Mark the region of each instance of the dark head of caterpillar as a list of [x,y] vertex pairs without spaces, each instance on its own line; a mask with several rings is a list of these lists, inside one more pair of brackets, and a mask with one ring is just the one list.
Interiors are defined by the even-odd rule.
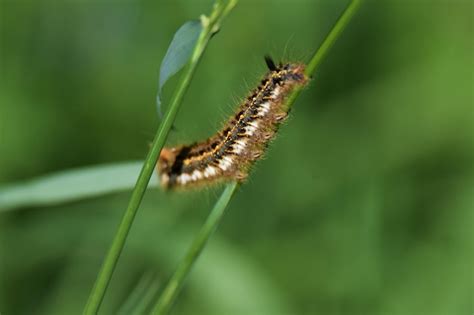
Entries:
[[289,94],[296,88],[306,85],[309,79],[304,73],[305,65],[298,63],[288,63],[276,65],[270,57],[266,56],[265,60],[269,70],[260,83],[239,106],[235,114],[230,117],[219,132],[202,142],[162,149],[157,166],[162,187],[166,189],[184,187],[200,186],[225,181],[235,180],[241,182],[245,180],[253,163],[261,157],[269,143],[274,136],[278,127],[288,115],[283,106]]

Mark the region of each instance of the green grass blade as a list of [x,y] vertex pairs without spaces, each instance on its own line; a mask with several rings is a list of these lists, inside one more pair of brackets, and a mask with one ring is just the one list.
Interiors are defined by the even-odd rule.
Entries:
[[227,206],[239,185],[235,182],[234,182],[227,185],[214,207],[211,211],[206,221],[201,229],[194,239],[189,249],[165,288],[160,297],[152,312],[153,315],[162,315],[167,313],[180,290],[186,277],[205,246],[208,240],[221,220],[227,207]]
[[143,304],[142,299],[153,291],[154,287],[158,287],[158,283],[156,275],[153,271],[146,271],[140,278],[137,283],[123,303],[117,311],[115,315],[120,315],[141,314],[137,310],[139,305]]
[[220,24],[236,3],[235,0],[229,2],[225,7],[220,1],[216,2],[209,18],[202,17],[203,29],[198,39],[189,63],[185,68],[170,102],[169,110],[167,111],[163,120],[159,127],[147,157],[138,178],[127,208],[118,227],[110,248],[105,258],[87,302],[83,314],[91,315],[97,313],[102,302],[106,291],[119,258],[138,209],[146,190],[148,183],[153,172],[160,152],[165,142],[172,125],[189,84],[203,53],[211,37],[219,30]]
[[308,64],[306,68],[306,75],[312,75],[318,67],[338,38],[347,26],[353,16],[357,11],[361,3],[361,0],[352,0],[343,12],[318,49]]
[[[322,61],[348,24],[352,18],[359,8],[362,0],[352,0],[348,5],[336,22],[322,43],[316,51],[312,57],[306,68],[305,73],[311,77],[315,73]],[[301,92],[303,88],[298,88],[289,96],[284,107],[289,111],[293,105],[296,99]]]
[[[195,238],[185,257],[180,263],[158,300],[151,314],[154,315],[166,315],[180,290],[187,275],[196,261],[212,233],[216,228],[223,216],[225,209],[230,201],[235,192],[238,185],[237,183],[231,183],[226,188],[210,213],[204,225],[201,230]],[[323,42],[312,58],[306,69],[306,74],[310,76],[314,73],[321,62],[357,10],[360,4],[360,0],[352,0],[349,4]],[[289,110],[301,91],[300,89],[291,94],[286,103],[287,110]]]
[[[136,180],[136,175],[139,171],[144,161],[132,161],[120,163],[92,166],[63,171],[56,173],[0,187],[0,212],[22,207],[54,205],[103,195],[133,188]],[[158,179],[153,177],[148,186],[158,186]]]
[[141,315],[147,313],[147,311],[150,307],[152,302],[157,294],[158,294],[160,287],[160,282],[156,281],[152,283],[152,284],[144,293],[139,302],[133,310],[129,315]]

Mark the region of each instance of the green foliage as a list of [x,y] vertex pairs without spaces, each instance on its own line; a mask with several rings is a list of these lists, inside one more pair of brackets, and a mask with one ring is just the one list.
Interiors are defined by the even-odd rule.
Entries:
[[[472,12],[470,2],[433,0],[428,3],[367,2],[333,48],[290,114],[292,118],[246,185],[242,186],[219,229],[198,261],[172,313],[179,314],[436,314],[472,314],[474,151],[472,103]],[[156,67],[178,27],[188,18],[200,15],[212,1],[96,2],[33,2],[3,1],[0,8],[1,56],[0,89],[0,179],[2,186],[64,169],[143,158],[156,128]],[[129,193],[116,194],[56,206],[28,207],[0,213],[0,312],[7,314],[74,314],[82,308]],[[233,107],[230,95],[245,96],[245,79],[252,87],[265,68],[261,57],[267,53],[288,60],[306,60],[336,20],[347,1],[242,1],[230,16],[222,33],[214,38],[193,81],[170,136],[170,143],[191,142],[212,134]],[[157,284],[163,286],[187,248],[216,199],[216,190],[174,194],[148,189],[100,313],[116,314],[146,270],[155,271]],[[170,98],[167,84],[163,98]]]
[[161,114],[161,99],[162,89],[165,83],[188,63],[197,41],[202,30],[202,22],[197,20],[195,21],[189,21],[182,25],[175,34],[169,46],[166,54],[161,63],[157,98],[157,108],[159,113]]
[[184,283],[186,277],[196,262],[198,258],[208,241],[210,237],[220,222],[231,199],[239,185],[235,182],[227,185],[221,196],[211,211],[206,221],[197,235],[194,239],[186,255],[182,260],[170,280],[161,294],[159,299],[153,309],[152,314],[159,315],[167,314]]
[[[126,190],[130,190],[134,185],[138,174],[143,163],[141,160],[136,162],[129,162],[85,167],[61,172],[8,186],[0,187],[0,211],[30,206],[47,206],[89,198]],[[158,179],[153,177],[149,187],[158,187]]]

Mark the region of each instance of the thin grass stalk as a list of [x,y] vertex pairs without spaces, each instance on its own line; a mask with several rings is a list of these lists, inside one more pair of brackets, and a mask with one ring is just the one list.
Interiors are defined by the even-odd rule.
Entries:
[[[345,9],[340,16],[334,25],[312,57],[305,70],[305,74],[310,77],[312,77],[319,67],[321,63],[328,53],[330,49],[334,44],[344,30],[347,26],[350,21],[359,8],[362,0],[352,0]],[[289,96],[285,104],[284,103],[284,107],[288,112],[293,105],[296,99],[302,91],[302,88],[297,88]]]
[[186,277],[201,253],[210,237],[217,227],[223,216],[228,204],[240,184],[233,182],[227,185],[214,207],[211,211],[204,224],[194,239],[184,258],[182,260],[161,294],[151,314],[156,315],[162,315],[167,313],[171,307],[181,288]]

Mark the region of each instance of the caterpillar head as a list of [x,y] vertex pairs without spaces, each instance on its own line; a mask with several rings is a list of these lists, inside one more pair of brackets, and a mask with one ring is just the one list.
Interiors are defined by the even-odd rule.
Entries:
[[160,183],[163,188],[167,188],[169,186],[170,176],[173,166],[175,163],[176,159],[179,149],[177,148],[163,148],[160,154],[157,165],[158,173],[159,173]]
[[306,84],[309,78],[305,74],[305,65],[301,63],[283,63],[281,62],[277,65],[270,56],[266,55],[265,57],[265,61],[268,68],[271,72],[273,76],[274,76],[279,80],[284,80],[292,82],[299,84]]
[[305,66],[304,64],[296,63],[290,63],[282,65],[281,70],[281,75],[285,80],[292,81],[298,84],[303,84],[303,85],[307,83],[308,79],[304,72],[305,70]]

